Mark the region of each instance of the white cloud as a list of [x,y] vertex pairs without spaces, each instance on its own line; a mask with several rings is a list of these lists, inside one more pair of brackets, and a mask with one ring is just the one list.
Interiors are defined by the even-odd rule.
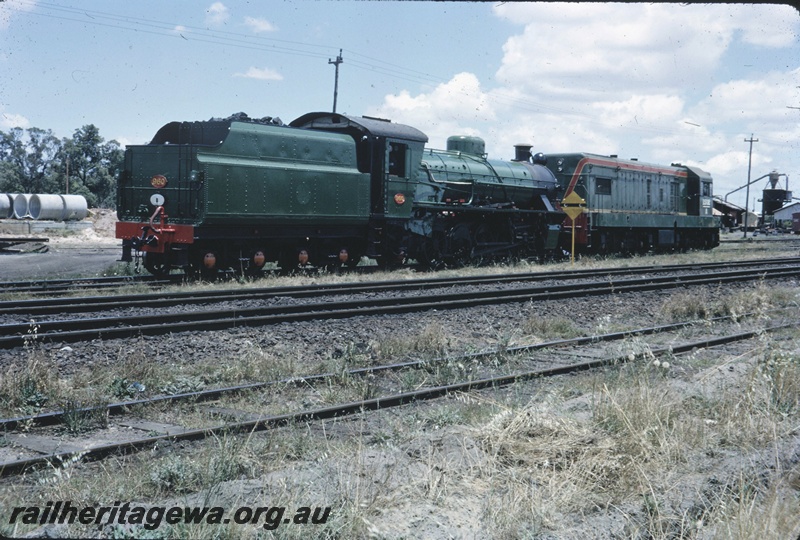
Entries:
[[262,18],[256,18],[247,16],[249,17],[245,17],[245,25],[250,28],[253,32],[257,33],[266,32],[272,32],[277,31],[277,27],[267,20]]
[[147,144],[140,142],[135,142],[130,138],[126,136],[120,136],[113,139],[113,140],[117,141],[123,150],[128,146],[140,144]]
[[733,38],[734,29],[720,20],[713,10],[657,4],[620,5],[616,4],[527,4],[507,3],[495,9],[498,14],[524,27],[522,33],[507,40],[502,64],[496,77],[506,85],[524,87],[536,92],[546,89],[546,95],[569,96],[575,90],[607,99],[610,92],[614,100],[624,98],[621,90],[664,93],[685,87],[687,82],[703,75],[716,66]]
[[[706,166],[714,170],[717,174],[726,175],[739,173],[747,168],[749,152],[747,148],[740,150],[731,150],[717,154],[707,160]],[[753,162],[756,166],[760,164],[761,160],[758,153],[754,151]],[[724,196],[724,193],[717,193],[717,195]]]
[[[800,60],[785,51],[791,46],[796,51],[800,29],[800,16],[789,6],[723,5],[503,3],[494,7],[495,14],[521,29],[506,40],[496,78],[504,87],[487,92],[491,97],[510,96],[514,99],[498,99],[493,103],[500,119],[521,108],[526,116],[515,115],[544,143],[544,151],[584,151],[615,154],[666,163],[678,161],[699,166],[713,174],[721,194],[745,183],[748,149],[743,140],[752,134],[761,141],[753,148],[753,176],[760,176],[773,166],[791,173],[798,165],[798,141],[800,137],[800,111],[788,107],[800,105]],[[508,122],[502,127],[510,133],[524,133],[518,124]],[[787,56],[785,70],[771,60]],[[761,69],[762,58],[771,68]]]
[[0,31],[8,28],[15,13],[26,12],[33,11],[37,6],[34,0],[29,1],[11,0],[0,1]]
[[766,74],[758,80],[738,79],[716,85],[712,88],[708,97],[699,102],[692,112],[699,118],[705,118],[707,122],[755,122],[759,125],[775,122],[787,122],[797,118],[797,111],[789,108],[792,104],[800,105],[800,67],[790,72],[774,72]]
[[433,146],[444,148],[447,137],[454,135],[477,135],[480,131],[474,125],[496,119],[494,111],[476,76],[471,73],[463,72],[453,76],[450,81],[440,84],[429,92],[413,96],[407,91],[385,96],[383,105],[366,114],[388,118],[398,122],[414,126],[426,126],[426,132]]
[[228,8],[221,2],[214,2],[206,11],[206,24],[209,26],[219,26],[223,24],[228,20],[230,16]]
[[0,128],[7,129],[18,127],[25,129],[31,127],[30,121],[25,117],[21,115],[2,112],[0,112]]
[[592,106],[598,113],[601,122],[609,126],[636,126],[640,124],[654,124],[671,123],[683,112],[684,102],[680,97],[672,95],[654,94],[652,95],[634,95],[624,101],[615,101],[611,102],[605,101],[595,102]]
[[257,68],[251,66],[245,73],[235,73],[234,76],[239,77],[261,80],[273,80],[278,81],[283,80],[283,76],[276,71],[269,68]]

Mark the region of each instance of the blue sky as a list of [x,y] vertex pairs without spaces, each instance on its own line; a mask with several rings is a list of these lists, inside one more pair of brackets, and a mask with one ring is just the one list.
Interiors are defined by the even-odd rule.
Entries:
[[[174,120],[202,120],[242,111],[254,117],[277,116],[288,122],[307,112],[332,110],[334,67],[328,63],[342,48],[337,112],[378,116],[415,126],[430,137],[430,146],[443,148],[448,135],[461,134],[483,136],[491,158],[512,158],[514,144],[528,142],[541,152],[587,151],[662,163],[680,162],[700,166],[715,177],[715,193],[720,196],[746,183],[749,145],[743,140],[754,135],[752,179],[776,170],[790,176],[790,186],[800,197],[800,15],[792,7],[773,5],[580,4],[497,2],[204,1],[6,0],[0,3],[0,131],[16,126],[50,129],[63,138],[85,124],[95,124],[103,137],[125,144],[147,143],[161,125]],[[744,205],[744,190],[730,196],[730,201]],[[750,206],[766,182],[758,182]]]

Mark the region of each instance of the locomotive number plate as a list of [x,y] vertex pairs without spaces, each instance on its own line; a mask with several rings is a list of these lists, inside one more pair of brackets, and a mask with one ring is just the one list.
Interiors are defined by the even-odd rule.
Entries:
[[163,175],[155,175],[150,179],[151,186],[157,189],[163,188],[168,184],[167,178]]

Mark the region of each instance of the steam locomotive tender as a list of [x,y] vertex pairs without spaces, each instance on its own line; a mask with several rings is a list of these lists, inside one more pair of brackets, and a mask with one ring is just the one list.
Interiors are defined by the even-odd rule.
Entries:
[[[132,260],[134,250],[149,271],[160,276],[177,267],[189,272],[215,273],[219,268],[257,274],[270,261],[287,271],[303,264],[355,266],[363,255],[377,260],[379,265],[392,266],[410,258],[432,267],[512,256],[543,256],[562,253],[573,224],[560,209],[560,200],[573,190],[587,200],[589,213],[576,219],[577,250],[616,250],[716,245],[710,214],[710,176],[689,167],[658,167],[589,155],[565,154],[547,159],[541,154],[531,155],[530,146],[518,146],[514,161],[487,160],[481,138],[450,136],[447,151],[426,149],[427,136],[415,128],[375,118],[311,112],[284,126],[277,118],[251,119],[242,114],[201,122],[171,122],[160,129],[149,145],[127,146],[124,169],[119,179],[117,237],[123,240],[123,260]],[[651,202],[635,210],[633,201],[650,184]],[[672,198],[664,202],[662,183]]]

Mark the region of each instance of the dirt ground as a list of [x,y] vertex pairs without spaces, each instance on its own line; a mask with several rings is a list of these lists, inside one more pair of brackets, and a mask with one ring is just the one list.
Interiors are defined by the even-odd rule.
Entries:
[[98,276],[117,270],[117,262],[121,255],[121,242],[114,237],[116,214],[114,210],[100,209],[92,209],[85,221],[90,222],[92,227],[83,230],[69,231],[55,229],[27,235],[14,233],[10,226],[13,220],[0,220],[0,238],[14,237],[47,238],[48,242],[42,243],[36,242],[14,246],[13,250],[0,251],[0,281],[16,281],[28,279],[47,279]]

